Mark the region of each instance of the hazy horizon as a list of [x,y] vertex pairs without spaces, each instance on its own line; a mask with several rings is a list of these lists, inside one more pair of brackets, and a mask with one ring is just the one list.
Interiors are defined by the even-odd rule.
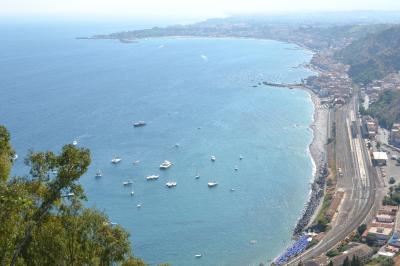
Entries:
[[212,0],[150,0],[144,1],[112,0],[84,0],[86,1],[74,0],[67,1],[61,0],[38,0],[34,1],[26,0],[0,0],[0,15],[7,18],[20,17],[25,18],[29,17],[33,18],[48,17],[63,19],[140,19],[156,20],[159,19],[172,19],[177,21],[188,22],[218,17],[218,18],[242,14],[262,14],[285,13],[330,12],[355,11],[400,11],[400,1],[394,0],[368,1],[357,0],[353,1],[343,0],[329,0],[325,1],[311,0],[298,1],[292,0],[283,0],[279,1],[265,0],[238,0],[234,2],[227,0],[221,0],[217,2]]

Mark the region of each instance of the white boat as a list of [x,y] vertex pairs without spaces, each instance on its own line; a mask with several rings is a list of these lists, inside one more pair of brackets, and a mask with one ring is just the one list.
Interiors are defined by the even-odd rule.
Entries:
[[216,182],[208,182],[208,187],[212,188],[213,187],[217,186],[219,184]]
[[160,169],[167,169],[173,165],[172,162],[171,162],[167,160],[166,160],[160,165]]
[[197,254],[196,253],[195,258],[201,258],[203,256],[201,254]]
[[172,188],[177,186],[177,182],[171,181],[170,181],[166,183],[166,185],[168,188]]
[[257,244],[257,240],[250,240],[250,244],[253,245]]
[[111,161],[111,163],[116,164],[120,163],[122,160],[120,157],[116,156],[115,155]]
[[241,154],[239,157],[239,160],[242,160],[243,158],[243,156]]
[[73,140],[72,145],[76,146],[78,143],[78,141],[77,140]]
[[230,191],[233,192],[236,190],[232,188],[231,187]]
[[130,181],[127,181],[123,182],[123,185],[126,186],[132,185],[133,182],[129,180]]
[[102,177],[101,169],[100,171],[99,169],[96,173],[95,177]]
[[238,166],[235,166],[234,170],[237,171],[238,171]]
[[12,158],[13,162],[14,161],[18,159],[18,154],[15,154]]
[[146,177],[146,180],[157,180],[159,177],[159,175],[150,175]]
[[142,204],[136,204],[138,205],[135,207],[140,208],[142,207]]
[[215,156],[211,156],[211,161],[215,161],[216,159],[216,157]]
[[137,161],[133,161],[133,164],[139,164],[140,162],[140,160],[135,160]]
[[137,121],[139,122],[135,122],[133,123],[134,127],[142,127],[146,125],[146,122],[144,121]]
[[135,195],[134,194],[134,191],[131,191],[131,196]]
[[200,177],[200,175],[198,173],[195,177],[195,179],[199,179]]
[[75,195],[72,191],[71,193],[69,193],[68,192],[67,197],[71,197]]

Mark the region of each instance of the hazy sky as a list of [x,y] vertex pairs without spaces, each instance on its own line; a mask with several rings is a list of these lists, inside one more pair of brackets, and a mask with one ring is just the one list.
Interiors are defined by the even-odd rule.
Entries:
[[20,15],[46,15],[79,16],[125,16],[141,18],[168,17],[197,18],[218,17],[233,14],[244,13],[286,11],[321,11],[350,10],[400,10],[400,0],[0,0],[0,15],[7,15],[11,16]]

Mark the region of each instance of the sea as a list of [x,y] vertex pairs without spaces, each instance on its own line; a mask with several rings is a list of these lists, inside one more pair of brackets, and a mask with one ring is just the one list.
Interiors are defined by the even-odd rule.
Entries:
[[[276,88],[260,85],[264,81],[293,83],[313,74],[301,65],[311,59],[312,54],[292,44],[268,40],[184,38],[158,38],[142,40],[132,43],[123,43],[113,40],[84,40],[74,38],[144,27],[147,23],[92,23],[36,21],[2,21],[0,25],[1,46],[0,53],[0,124],[6,125],[12,135],[12,143],[19,157],[14,166],[13,175],[27,175],[29,170],[24,164],[24,158],[29,150],[59,152],[62,146],[76,140],[79,147],[90,148],[92,163],[86,174],[80,179],[88,198],[86,205],[104,211],[112,222],[120,224],[129,231],[134,255],[140,257],[150,264],[167,263],[178,266],[195,265],[225,265],[234,266],[268,264],[292,242],[292,232],[308,198],[313,172],[313,163],[308,149],[314,135],[309,126],[313,121],[314,107],[309,94],[303,90]],[[166,159],[174,165],[163,172],[158,166]],[[165,184],[169,181],[177,181],[177,187],[168,189]],[[115,155],[123,160],[117,165],[109,163]],[[133,123],[142,120],[146,122],[145,127],[133,127]],[[147,175],[160,175],[158,180],[146,181]],[[218,182],[213,189],[207,186],[207,182]],[[102,170],[102,178],[95,178],[95,172]],[[123,186],[123,182],[131,180],[132,186]],[[210,160],[211,155],[216,157],[215,163]]]

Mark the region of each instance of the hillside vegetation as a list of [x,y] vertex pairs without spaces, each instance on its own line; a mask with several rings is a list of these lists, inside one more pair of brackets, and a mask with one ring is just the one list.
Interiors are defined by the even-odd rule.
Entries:
[[369,83],[376,79],[380,79],[389,74],[400,70],[400,26],[393,26],[388,29],[375,33],[370,34],[366,36],[356,40],[346,47],[335,54],[336,58],[346,64],[350,65],[349,75],[350,75],[356,83]]
[[378,118],[379,122],[382,127],[389,128],[396,122],[400,121],[400,90],[386,90],[380,94],[379,100],[372,104],[366,112],[368,114],[377,118]]

